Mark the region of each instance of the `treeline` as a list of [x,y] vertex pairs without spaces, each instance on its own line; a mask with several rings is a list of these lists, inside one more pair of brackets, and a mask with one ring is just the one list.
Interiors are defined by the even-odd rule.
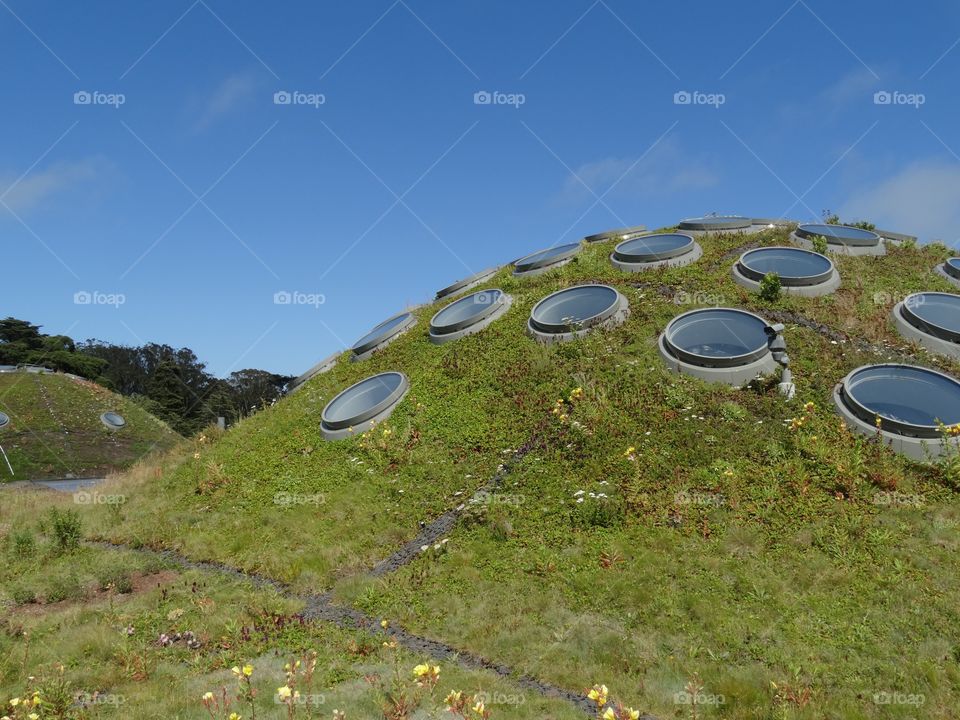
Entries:
[[192,350],[153,343],[137,346],[126,346],[95,340],[78,343],[66,336],[43,335],[40,326],[13,318],[0,319],[0,365],[36,364],[82,376],[130,398],[166,422],[182,435],[191,435],[222,417],[231,423],[278,398],[290,377],[255,369],[240,370],[223,379],[211,375]]

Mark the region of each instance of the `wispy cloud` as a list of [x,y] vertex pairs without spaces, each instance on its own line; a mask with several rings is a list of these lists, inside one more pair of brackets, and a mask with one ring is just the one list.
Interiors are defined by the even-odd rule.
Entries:
[[663,196],[715,186],[719,181],[719,177],[705,160],[688,157],[674,140],[667,139],[662,142],[635,166],[636,158],[628,157],[610,157],[586,163],[574,169],[575,174],[567,177],[561,190],[559,200],[565,204],[577,204],[590,200],[593,196],[584,184],[600,196],[612,185],[618,183],[610,195],[625,197],[652,196]]
[[255,94],[258,84],[258,77],[252,73],[238,73],[225,78],[211,93],[202,105],[194,130],[198,132],[205,130],[222,118],[236,111],[245,105]]
[[871,187],[856,192],[842,205],[839,211],[842,217],[867,219],[885,229],[917,235],[923,240],[941,240],[956,248],[960,242],[960,164],[934,160],[926,160],[910,164],[897,173]]
[[102,163],[94,160],[85,160],[79,162],[54,165],[44,170],[37,170],[17,181],[18,175],[14,173],[0,173],[0,198],[10,209],[19,214],[27,212],[43,204],[57,194],[88,184],[97,178],[102,169]]

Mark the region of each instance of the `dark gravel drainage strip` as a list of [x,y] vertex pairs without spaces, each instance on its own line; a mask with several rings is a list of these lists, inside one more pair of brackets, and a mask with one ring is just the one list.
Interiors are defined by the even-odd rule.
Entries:
[[[303,617],[308,620],[329,622],[343,629],[362,630],[375,635],[389,636],[406,649],[441,661],[454,662],[465,669],[490,671],[522,688],[539,694],[547,698],[565,700],[592,717],[597,710],[594,702],[581,693],[575,693],[527,675],[518,675],[508,666],[490,661],[478,655],[457,649],[445,643],[413,634],[392,625],[382,629],[380,620],[352,608],[334,603],[330,593],[301,595],[293,592],[287,584],[260,574],[247,572],[223,563],[193,560],[172,550],[159,550],[105,541],[88,541],[87,545],[109,549],[119,549],[151,555],[183,568],[216,573],[252,583],[257,587],[273,589],[280,594],[306,602]],[[386,575],[413,561],[425,545],[432,545],[451,530],[470,502],[448,511],[423,527],[417,536],[372,568],[368,575],[379,577]],[[476,494],[495,492],[512,469],[523,457],[539,445],[539,438],[534,438],[514,452],[509,461],[501,465],[494,476]],[[651,715],[642,715],[640,720],[657,720]]]

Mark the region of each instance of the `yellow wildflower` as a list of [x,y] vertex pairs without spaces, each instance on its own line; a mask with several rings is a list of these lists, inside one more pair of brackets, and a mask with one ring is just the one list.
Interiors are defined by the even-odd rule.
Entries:
[[202,696],[202,700],[205,702],[209,702],[213,701],[214,697],[212,692],[208,691]]
[[290,687],[285,685],[278,688],[277,690],[277,694],[281,701],[289,699],[292,695],[292,691]]
[[613,708],[608,707],[602,716],[602,720],[617,720],[615,710],[614,712]]
[[608,689],[606,685],[594,685],[588,693],[588,698],[592,700],[597,704],[598,708],[606,704],[608,695]]
[[251,664],[247,664],[243,666],[242,671],[243,675],[247,677],[251,677],[254,669]]

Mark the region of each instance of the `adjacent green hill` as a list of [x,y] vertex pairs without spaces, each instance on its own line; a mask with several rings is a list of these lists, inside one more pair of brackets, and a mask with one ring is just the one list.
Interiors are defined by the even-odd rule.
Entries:
[[[289,583],[290,592],[329,595],[344,608],[508,666],[512,677],[530,676],[575,693],[604,682],[618,699],[661,718],[952,718],[960,695],[960,541],[960,461],[953,455],[934,465],[918,465],[845,428],[831,406],[831,389],[854,367],[893,359],[926,365],[960,377],[960,364],[921,352],[900,340],[888,319],[893,302],[912,291],[954,289],[931,270],[948,255],[944,247],[891,247],[886,257],[835,257],[844,285],[829,297],[762,300],[733,283],[729,267],[746,247],[786,244],[788,229],[773,229],[759,235],[703,236],[703,257],[694,265],[639,274],[621,273],[609,264],[612,241],[586,246],[571,264],[534,278],[514,278],[507,267],[481,287],[498,287],[515,297],[510,311],[478,335],[438,347],[425,337],[429,318],[456,297],[417,309],[418,325],[366,362],[341,361],[291,395],[223,433],[196,438],[186,452],[110,486],[127,499],[120,508],[82,507],[84,533],[132,548],[170,549],[196,560],[214,561]],[[770,381],[738,390],[668,373],[656,350],[656,338],[673,316],[699,305],[737,306],[784,324],[798,396],[788,404]],[[552,291],[583,282],[611,283],[629,299],[631,315],[624,324],[563,345],[540,346],[524,333],[531,306]],[[320,412],[336,393],[366,376],[389,369],[405,372],[412,387],[388,421],[355,438],[333,443],[320,439]],[[166,676],[192,685],[231,663],[264,650],[231,628]],[[330,640],[338,670],[329,687],[367,702],[362,686],[376,657]],[[414,556],[379,565],[443,514],[456,519]],[[110,677],[123,688],[122,673],[105,649],[89,670],[74,669],[73,680]],[[43,650],[48,661],[66,660],[77,648],[52,644]],[[494,718],[528,717],[530,708],[491,706]],[[326,642],[313,636],[277,639],[279,648]],[[160,653],[149,638],[134,649],[146,662]],[[7,640],[4,650],[19,658],[24,648]],[[7,516],[13,528],[29,522],[22,516]],[[535,717],[569,717],[544,711]]]
[[[153,450],[168,450],[180,439],[167,425],[134,403],[94,383],[63,374],[0,373],[0,410],[10,417],[9,424],[0,429],[0,445],[4,448],[14,471],[12,478],[6,464],[0,460],[0,481],[72,477],[102,477],[108,473],[127,468]],[[125,427],[114,431],[103,424],[99,417],[108,410],[120,414],[126,421]]]

